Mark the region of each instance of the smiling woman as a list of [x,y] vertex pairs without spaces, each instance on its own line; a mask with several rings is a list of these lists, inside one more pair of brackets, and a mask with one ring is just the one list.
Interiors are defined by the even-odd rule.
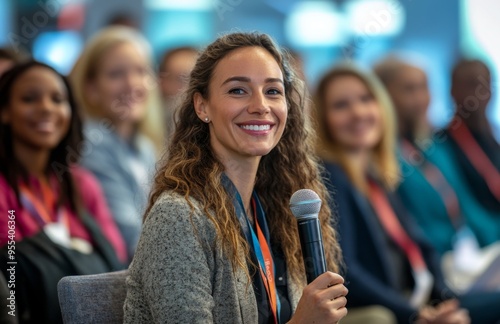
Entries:
[[[127,299],[124,306],[126,323],[166,322],[171,323],[286,323],[337,323],[346,313],[346,292],[342,277],[332,272],[326,272],[307,286],[295,219],[288,206],[290,196],[299,189],[310,188],[327,200],[326,193],[312,149],[312,130],[307,126],[302,97],[294,74],[286,58],[267,35],[236,33],[219,38],[202,52],[192,72],[185,99],[180,108],[179,122],[169,149],[170,154],[161,164],[156,176],[137,251],[129,270]],[[327,204],[319,211],[329,271],[338,271],[340,254],[334,231],[330,225],[330,211]]]
[[[265,155],[276,146],[283,133],[287,117],[287,106],[282,71],[268,51],[260,47],[254,46],[234,50],[224,57],[215,69],[213,77],[209,87],[209,96],[205,99],[199,92],[194,95],[194,104],[197,114],[201,119],[208,118],[212,146],[219,159],[224,160],[235,159],[239,160],[243,157],[253,156],[253,160],[256,164],[252,169],[256,168],[261,156]],[[241,62],[246,62],[242,66]]]
[[[24,323],[62,323],[58,302],[56,284],[64,276],[80,274],[91,274],[121,269],[126,259],[125,245],[112,219],[96,179],[87,171],[76,165],[81,141],[81,122],[68,82],[50,66],[36,62],[28,62],[16,66],[4,74],[0,80],[0,112],[1,116],[0,139],[0,211],[5,214],[0,217],[0,262],[5,265],[9,259],[15,263],[15,277],[16,315]],[[8,267],[2,267],[3,275],[13,275],[6,271]],[[7,210],[12,217],[7,218]]]
[[[4,114],[4,119],[7,119],[13,132],[14,148],[19,153],[25,151],[19,146],[35,146],[49,149],[56,146],[68,131],[72,113],[67,100],[67,94],[62,81],[54,78],[54,73],[45,67],[37,66],[27,71],[21,76],[12,88],[11,105],[17,109],[6,110]],[[33,114],[33,108],[38,102],[42,102],[41,107],[48,109],[51,103],[55,108],[51,114],[47,113]],[[39,167],[27,162],[27,166],[35,168]]]
[[160,108],[154,101],[156,84],[153,79],[149,59],[150,51],[149,44],[137,31],[130,28],[115,26],[101,30],[90,39],[70,74],[70,78],[78,102],[85,114],[84,132],[87,148],[82,156],[82,165],[91,170],[100,182],[114,218],[126,242],[130,261],[135,250],[141,227],[141,214],[145,206],[156,159],[154,144],[163,145],[163,139],[161,133],[163,118],[158,114]]

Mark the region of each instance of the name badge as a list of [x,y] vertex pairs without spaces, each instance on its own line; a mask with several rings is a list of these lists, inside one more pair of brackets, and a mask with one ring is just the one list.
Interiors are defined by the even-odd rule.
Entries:
[[54,223],[50,223],[45,225],[43,229],[45,233],[51,240],[53,242],[64,247],[69,248],[71,243],[69,231],[66,226],[60,222],[56,222]]
[[470,274],[474,274],[481,271],[484,267],[483,260],[481,256],[481,250],[474,234],[470,228],[466,226],[462,226],[457,232],[454,240],[453,249],[453,259],[456,270]]

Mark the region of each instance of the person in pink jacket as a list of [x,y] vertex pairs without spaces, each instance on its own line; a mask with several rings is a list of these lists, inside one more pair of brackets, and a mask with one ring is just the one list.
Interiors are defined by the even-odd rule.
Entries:
[[[57,282],[64,276],[105,272],[121,269],[126,261],[126,251],[124,242],[111,216],[98,183],[89,172],[77,165],[80,149],[84,149],[81,134],[81,121],[66,79],[50,67],[34,60],[14,67],[0,78],[0,138],[2,143],[0,150],[0,258],[3,265],[15,262],[15,274],[16,314],[21,323],[57,323],[62,322],[57,299]],[[3,273],[10,284],[12,272],[8,271],[9,267],[2,266]]]

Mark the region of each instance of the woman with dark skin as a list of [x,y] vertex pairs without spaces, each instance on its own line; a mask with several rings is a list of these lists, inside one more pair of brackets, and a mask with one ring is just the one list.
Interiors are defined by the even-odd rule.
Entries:
[[[0,217],[0,235],[1,257],[3,264],[11,260],[13,249],[16,263],[16,317],[22,323],[62,323],[58,303],[56,285],[63,276],[79,274],[90,274],[120,269],[126,260],[126,249],[122,238],[110,214],[97,181],[88,171],[76,165],[82,141],[80,119],[68,84],[64,78],[49,66],[36,62],[30,62],[16,66],[7,72],[0,80],[0,112],[1,116],[0,137],[2,144],[0,148],[0,210],[5,217]],[[4,276],[10,275],[4,267]]]

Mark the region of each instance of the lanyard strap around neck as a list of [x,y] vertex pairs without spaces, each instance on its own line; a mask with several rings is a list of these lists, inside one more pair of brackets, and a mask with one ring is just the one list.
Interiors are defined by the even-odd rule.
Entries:
[[260,224],[262,223],[262,217],[257,217],[258,214],[262,214],[257,212],[256,195],[252,200],[254,215],[253,214],[257,234],[256,235],[252,228],[252,242],[253,248],[256,253],[258,259],[261,277],[264,284],[275,322],[275,323],[279,323],[280,304],[275,281],[275,267],[269,243],[262,231]]
[[500,200],[500,173],[492,163],[489,158],[473,136],[468,127],[461,121],[456,120],[458,126],[454,127],[453,126],[449,127],[449,133],[452,137],[475,169],[480,175],[486,183],[490,191],[499,202]]
[[62,206],[58,208],[56,219],[53,220],[52,214],[56,201],[53,190],[50,188],[49,184],[44,181],[39,181],[43,199],[41,199],[34,194],[24,183],[20,184],[20,198],[22,204],[34,218],[41,228],[47,224],[55,222],[57,223],[62,222],[69,230],[69,219],[64,211]]
[[[461,227],[465,221],[463,218],[458,198],[455,191],[451,185],[446,179],[442,173],[435,165],[425,158],[421,151],[413,145],[410,141],[403,139],[402,142],[402,147],[403,155],[407,162],[419,168],[428,182],[440,196],[445,206],[449,218],[454,227],[457,229]],[[419,163],[413,163],[412,159],[416,157]]]
[[378,184],[374,180],[369,180],[369,196],[376,213],[382,225],[386,232],[390,237],[404,252],[414,272],[427,269],[427,267],[419,247],[409,236],[401,224],[387,198],[386,194]]
[[226,189],[233,199],[233,204],[242,229],[249,244],[256,257],[259,264],[259,272],[261,276],[263,284],[265,288],[270,307],[275,323],[280,323],[279,318],[281,306],[276,287],[275,276],[275,267],[270,246],[270,239],[264,212],[257,195],[253,193],[252,197],[253,217],[255,225],[255,231],[253,228],[246,214],[244,205],[240,195],[234,185],[228,177],[223,174],[222,182]]

